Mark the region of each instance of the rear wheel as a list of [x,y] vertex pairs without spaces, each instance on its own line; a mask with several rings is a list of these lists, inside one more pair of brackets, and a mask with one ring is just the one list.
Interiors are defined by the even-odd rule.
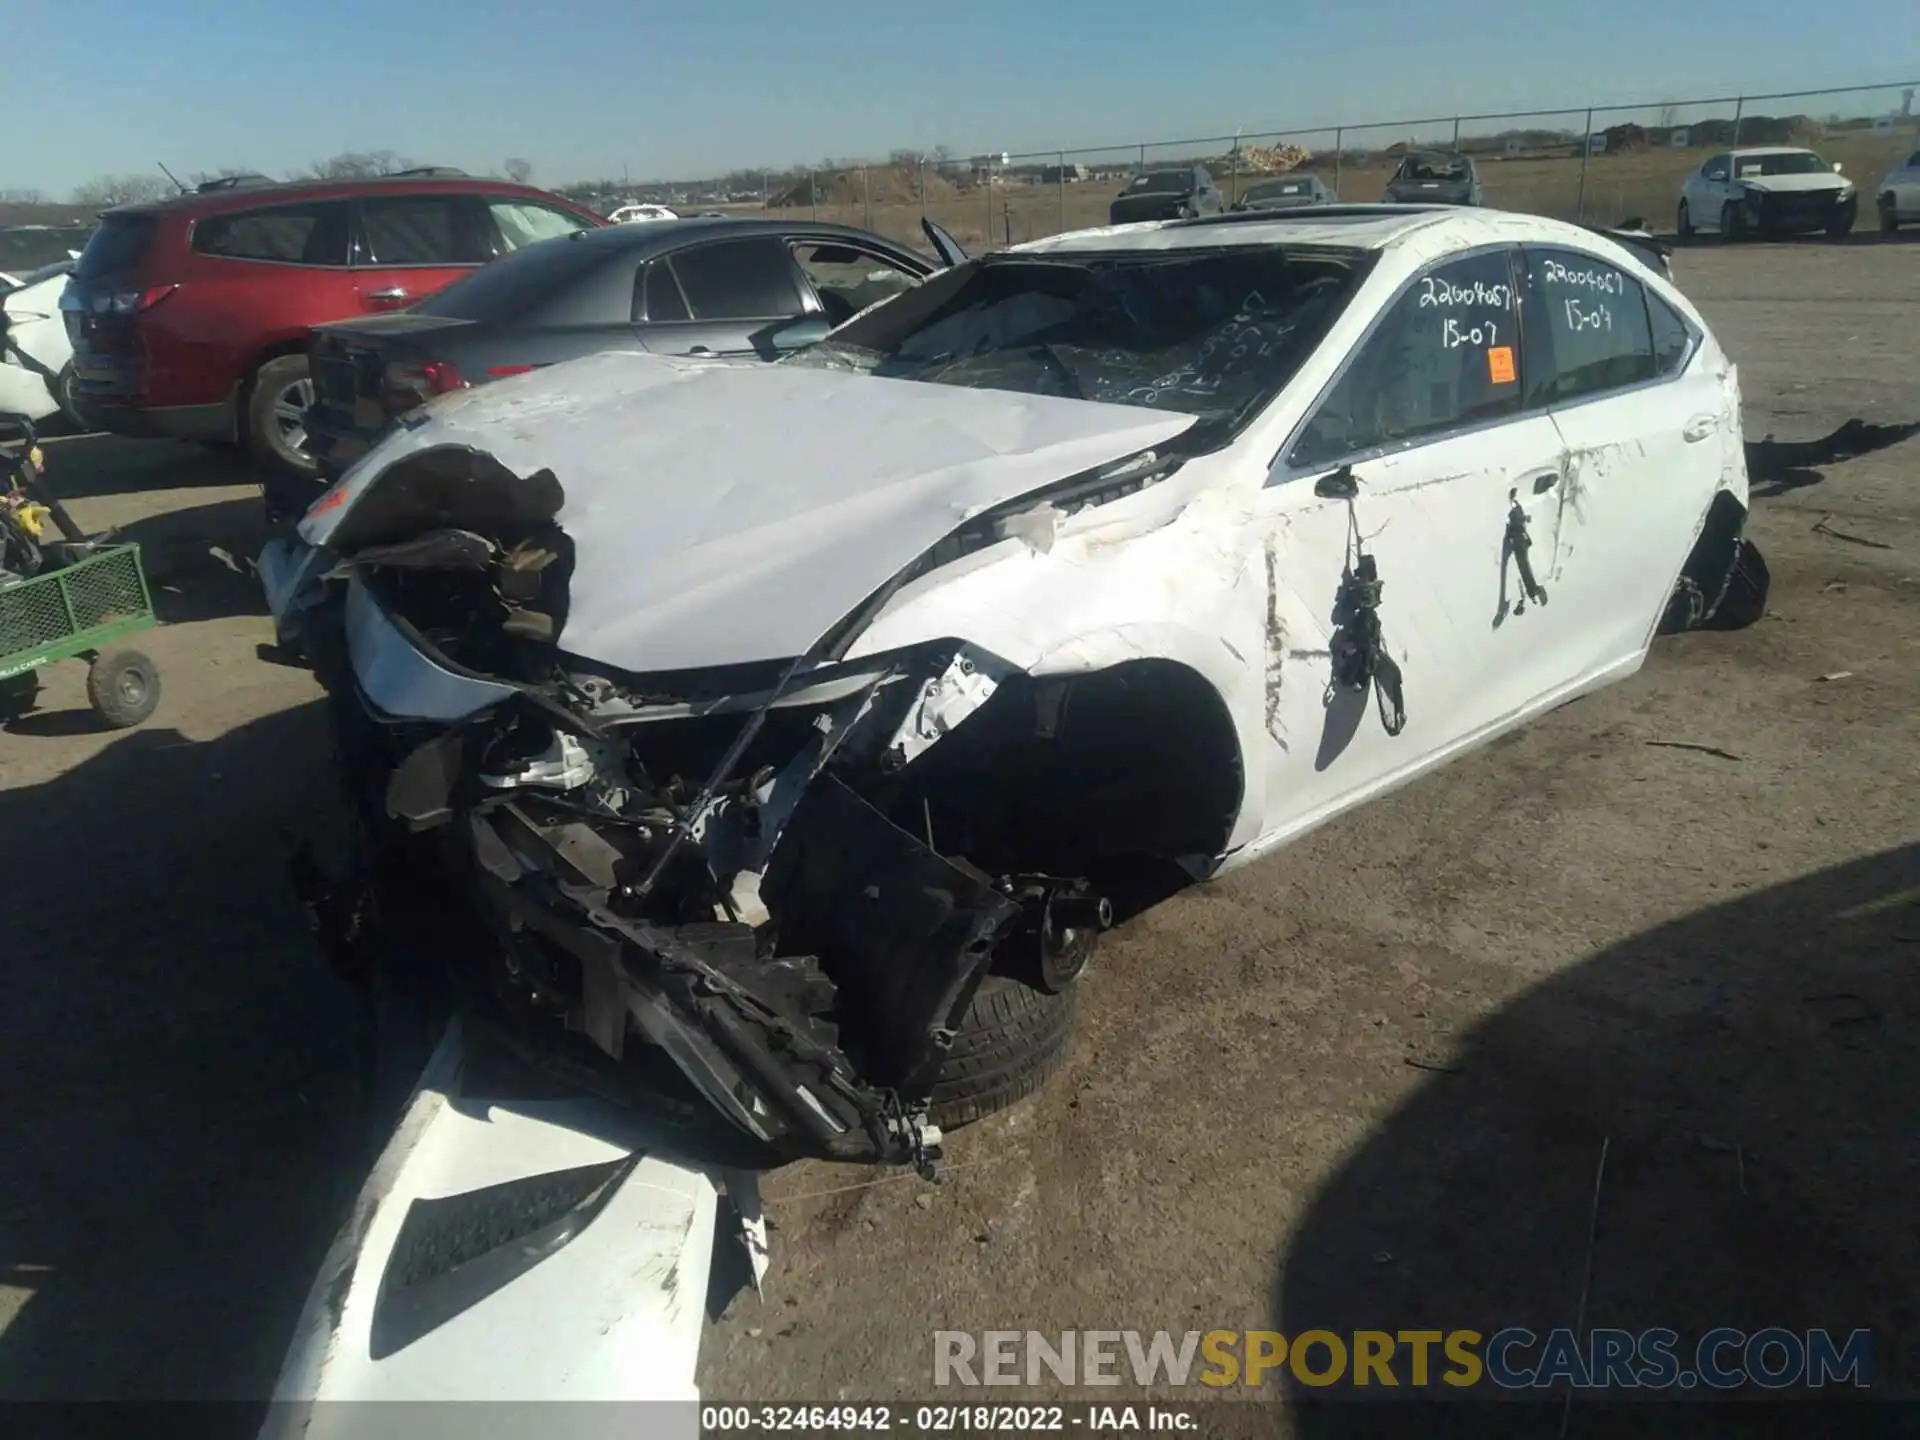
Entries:
[[10,721],[30,713],[35,707],[40,688],[37,671],[28,670],[0,680],[0,722]]
[[74,379],[73,367],[70,361],[58,374],[52,386],[52,398],[68,421],[78,430],[85,430],[89,427],[76,405],[73,387]]
[[247,414],[247,436],[249,447],[259,459],[303,476],[317,474],[317,463],[309,453],[304,413],[315,397],[307,357],[302,354],[272,358],[256,370],[250,390]]

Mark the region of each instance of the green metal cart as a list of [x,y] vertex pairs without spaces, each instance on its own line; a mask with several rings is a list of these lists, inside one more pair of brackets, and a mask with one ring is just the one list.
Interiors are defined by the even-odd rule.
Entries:
[[38,668],[63,660],[82,657],[90,662],[86,688],[92,708],[103,722],[118,729],[137,725],[153,713],[160,695],[159,677],[153,662],[139,651],[110,646],[157,623],[136,543],[104,545],[91,555],[56,571],[0,587],[0,718],[30,710],[38,690]]
[[83,536],[60,505],[39,484],[40,457],[32,424],[22,416],[0,413],[0,427],[24,434],[24,445],[0,447],[0,504],[8,507],[2,519],[13,527],[26,501],[34,502],[42,516],[53,520],[67,539],[42,545],[32,530],[8,529],[4,553],[15,569],[0,568],[0,721],[30,711],[38,693],[38,668],[66,659],[83,658],[90,662],[87,686],[91,706],[102,721],[116,729],[137,725],[153,713],[160,696],[159,676],[153,662],[142,653],[115,644],[157,623],[137,544]]

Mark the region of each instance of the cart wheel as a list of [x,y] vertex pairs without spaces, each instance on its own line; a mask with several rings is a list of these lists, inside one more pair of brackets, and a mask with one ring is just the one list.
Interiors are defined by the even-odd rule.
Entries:
[[26,715],[34,709],[40,688],[37,671],[28,670],[0,680],[0,724]]
[[114,728],[127,728],[138,725],[152,714],[160,697],[160,680],[154,663],[140,651],[120,650],[100,655],[92,661],[88,674],[87,689],[92,708],[102,721]]

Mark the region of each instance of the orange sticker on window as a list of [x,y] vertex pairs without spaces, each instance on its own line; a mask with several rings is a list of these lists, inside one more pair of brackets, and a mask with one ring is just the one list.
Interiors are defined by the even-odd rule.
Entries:
[[1491,347],[1487,352],[1490,380],[1494,385],[1514,384],[1516,376],[1512,347]]

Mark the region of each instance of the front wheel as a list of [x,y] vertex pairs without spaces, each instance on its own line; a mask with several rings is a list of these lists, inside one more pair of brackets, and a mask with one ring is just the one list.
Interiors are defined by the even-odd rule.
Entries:
[[1038,1089],[1065,1057],[1080,987],[1073,984],[1054,994],[1013,976],[990,974],[982,981],[960,1023],[931,1096],[930,1120],[944,1129],[953,1129],[1003,1110]]
[[1676,220],[1676,233],[1679,239],[1684,242],[1692,240],[1696,233],[1687,202],[1683,200],[1679,205]]
[[92,708],[103,722],[113,728],[129,728],[140,724],[154,712],[160,697],[160,681],[156,666],[142,653],[131,649],[104,653],[92,660],[87,679],[87,691]]
[[250,450],[260,459],[304,476],[317,474],[317,463],[309,452],[304,413],[315,399],[307,356],[293,355],[270,359],[255,372],[247,412],[247,436]]
[[1899,227],[1899,218],[1894,196],[1884,195],[1879,198],[1879,213],[1880,229],[1887,233],[1895,233]]
[[57,375],[52,386],[52,398],[62,414],[78,430],[85,431],[89,426],[77,407],[73,388],[74,380],[73,364],[69,362]]
[[1852,230],[1855,219],[1854,213],[1849,211],[1831,218],[1825,228],[1828,237],[1837,239],[1846,237]]
[[1723,206],[1719,226],[1721,237],[1728,241],[1736,241],[1745,237],[1746,227],[1744,207],[1736,202],[1731,202]]

